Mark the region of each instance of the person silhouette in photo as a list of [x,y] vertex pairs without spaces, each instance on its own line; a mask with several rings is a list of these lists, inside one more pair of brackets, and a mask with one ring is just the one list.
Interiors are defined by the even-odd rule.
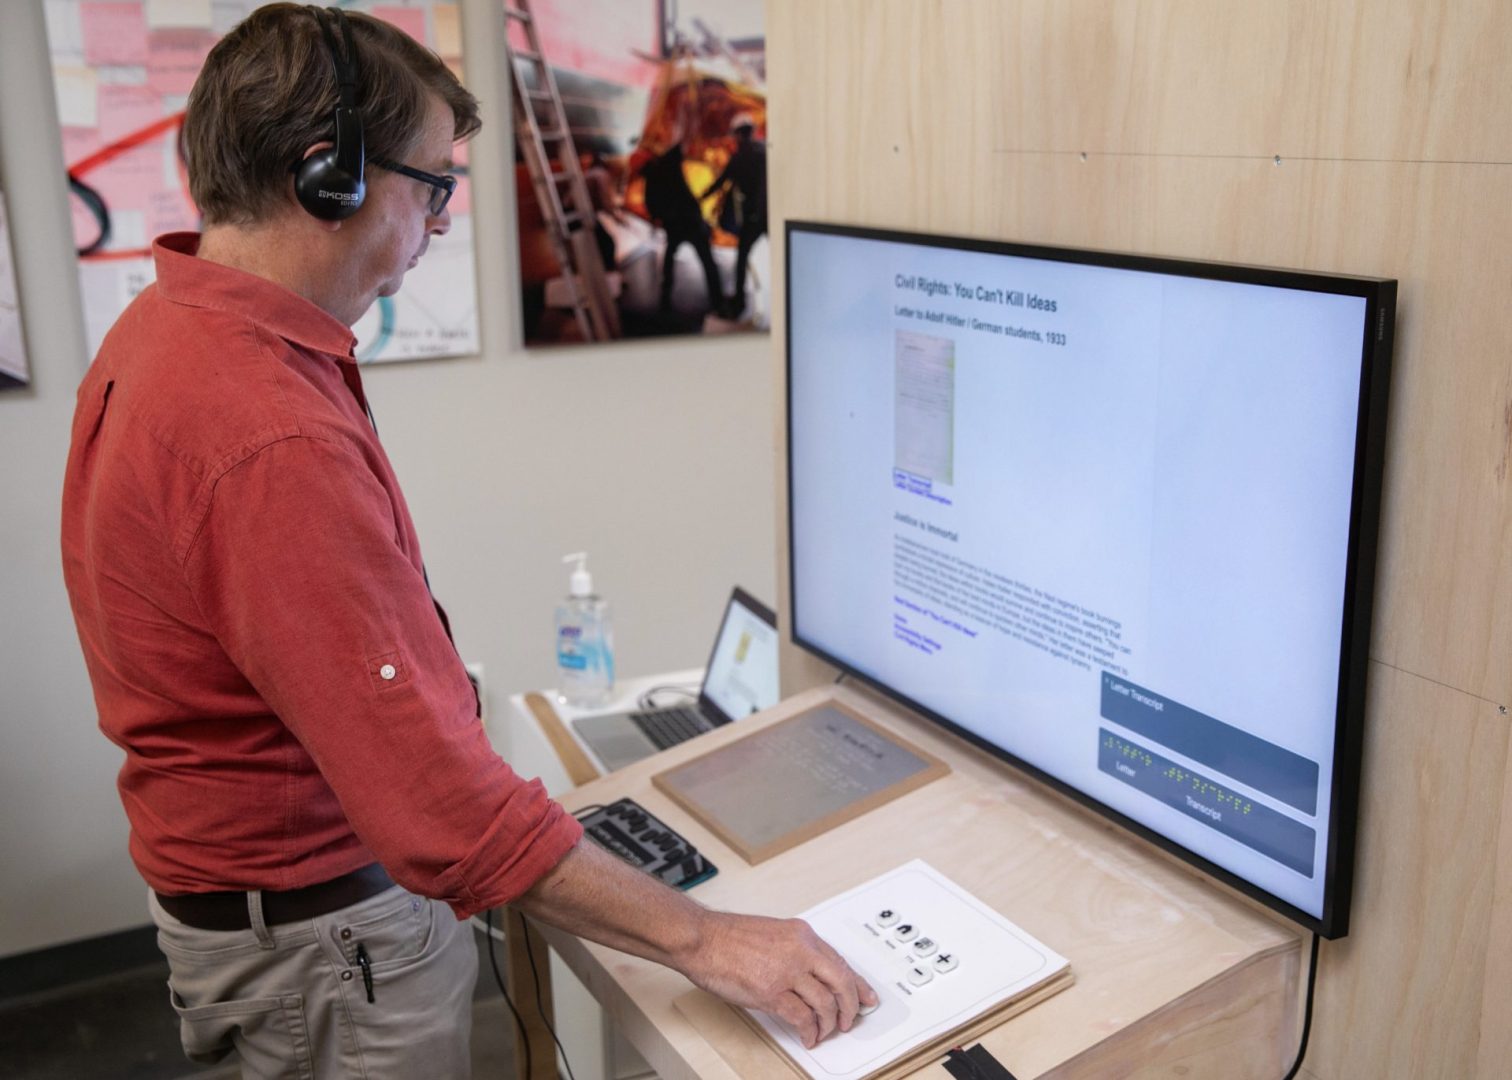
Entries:
[[727,306],[727,313],[733,317],[742,313],[745,307],[745,283],[750,252],[757,240],[767,233],[767,183],[766,148],[763,141],[755,138],[755,123],[748,114],[738,114],[732,123],[732,131],[737,141],[737,148],[721,174],[699,198],[703,200],[731,184],[738,194],[739,216],[738,248],[733,295]]
[[683,170],[684,151],[680,140],[642,169],[645,186],[645,205],[650,218],[662,227],[666,235],[660,292],[660,310],[664,315],[670,312],[677,249],[684,243],[691,244],[704,268],[710,310],[720,310],[725,305],[718,269],[714,261],[710,239],[712,231],[702,215],[699,203],[687,183]]
[[606,271],[616,270],[618,264],[614,239],[603,223],[602,215],[606,215],[616,222],[623,222],[624,216],[612,172],[601,153],[595,150],[591,154],[588,162],[584,169],[584,181],[595,212],[595,239]]

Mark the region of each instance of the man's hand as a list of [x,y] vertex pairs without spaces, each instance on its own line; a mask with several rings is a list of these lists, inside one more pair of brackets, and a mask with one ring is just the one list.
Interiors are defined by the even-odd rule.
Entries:
[[879,1001],[873,989],[803,921],[714,912],[585,840],[514,903],[526,915],[574,934],[674,968],[697,985],[734,1004],[770,1013],[795,1028],[808,1048],[835,1030],[849,1031],[860,1005],[873,1006]]
[[877,994],[846,962],[802,920],[770,918],[709,911],[705,913],[698,943],[691,956],[679,966],[691,982],[733,1004],[758,1009],[781,1019],[797,1031],[805,1047],[812,1047],[835,1030],[850,1031],[861,1005],[876,1006]]

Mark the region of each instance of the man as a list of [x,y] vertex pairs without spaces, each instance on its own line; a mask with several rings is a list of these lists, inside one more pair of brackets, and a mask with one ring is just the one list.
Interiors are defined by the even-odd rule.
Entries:
[[644,197],[648,215],[664,229],[666,240],[663,254],[659,310],[664,318],[671,313],[677,249],[685,242],[692,247],[704,270],[708,309],[718,312],[725,307],[721,280],[712,252],[710,227],[703,217],[699,203],[688,186],[683,169],[685,155],[680,136],[669,148],[643,166]]
[[726,313],[737,318],[746,307],[745,286],[749,255],[756,241],[767,232],[767,195],[766,150],[764,142],[754,138],[755,123],[751,116],[743,113],[736,116],[731,125],[737,142],[736,149],[720,176],[699,197],[700,202],[731,184],[739,194],[739,229],[734,291]]
[[428,594],[411,516],[367,415],[349,328],[378,296],[394,294],[433,236],[447,232],[452,144],[478,129],[477,103],[434,56],[377,19],[276,3],[258,10],[215,46],[190,97],[184,135],[192,193],[204,217],[204,235],[170,234],[154,244],[157,279],[117,321],[80,388],[63,498],[63,569],[104,732],[126,752],[118,783],[131,827],[131,855],[148,883],[186,1054],[211,1062],[238,1048],[246,1076],[465,1077],[476,952],[462,918],[507,902],[536,919],[671,967],[725,999],[782,1016],[810,1043],[850,1024],[874,993],[804,923],[711,912],[581,840],[581,827],[534,783],[525,783],[490,749],[444,619]]

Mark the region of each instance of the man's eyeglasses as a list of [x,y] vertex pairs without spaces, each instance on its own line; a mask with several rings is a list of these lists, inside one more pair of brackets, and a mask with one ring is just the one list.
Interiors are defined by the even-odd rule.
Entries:
[[427,184],[432,188],[428,209],[431,215],[439,215],[447,205],[457,186],[457,177],[450,175],[437,175],[381,158],[371,158],[372,163],[388,171],[403,175]]

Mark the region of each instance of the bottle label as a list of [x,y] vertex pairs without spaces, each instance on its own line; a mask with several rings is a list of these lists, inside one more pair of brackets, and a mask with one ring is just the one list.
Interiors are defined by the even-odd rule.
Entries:
[[557,627],[557,659],[561,680],[561,688],[569,701],[596,699],[608,693],[614,682],[612,653],[608,642],[602,638],[599,629],[563,621]]

